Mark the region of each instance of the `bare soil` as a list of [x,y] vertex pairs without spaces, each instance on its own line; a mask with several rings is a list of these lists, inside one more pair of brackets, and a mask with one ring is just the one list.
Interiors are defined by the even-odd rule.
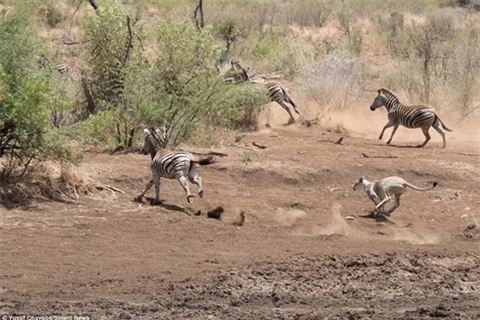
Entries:
[[[479,135],[478,122],[468,125],[447,124],[456,131],[447,134],[447,148],[442,150],[440,136],[432,130],[432,139],[425,149],[408,148],[422,141],[421,132],[400,128],[391,147],[376,139],[386,119],[386,114],[372,114],[372,121],[360,127],[355,119],[346,122],[339,116],[332,116],[331,123],[307,127],[301,124],[282,126],[287,118],[281,112],[267,119],[273,126],[248,135],[239,143],[228,142],[214,151],[229,154],[212,165],[200,168],[207,199],[196,198],[190,206],[177,180],[163,180],[161,194],[164,206],[133,202],[150,178],[149,157],[138,154],[87,154],[80,170],[92,179],[125,191],[121,193],[108,190],[82,195],[73,203],[39,202],[28,210],[0,209],[0,314],[56,315],[87,315],[94,319],[480,319],[480,256]],[[401,205],[387,221],[364,218],[374,206],[363,192],[352,190],[352,183],[361,176],[376,179],[396,174],[421,187],[438,180],[439,186],[428,192],[409,191],[403,195]],[[206,212],[218,206],[225,208],[220,220],[208,218]],[[246,215],[243,225],[238,225],[241,211]],[[264,149],[253,147],[252,141],[268,147]],[[198,152],[213,150],[186,147]],[[332,144],[343,136],[342,144]]]

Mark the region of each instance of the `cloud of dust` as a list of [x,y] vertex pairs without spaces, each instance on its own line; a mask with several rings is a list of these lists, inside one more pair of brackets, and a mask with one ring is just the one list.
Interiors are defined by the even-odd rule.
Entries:
[[334,203],[331,208],[331,213],[330,220],[327,225],[319,230],[321,235],[341,235],[350,236],[358,232],[355,232],[345,219],[341,213],[343,208],[339,203]]
[[439,244],[440,240],[438,236],[426,233],[423,231],[414,232],[406,229],[401,229],[393,228],[393,241],[404,241],[411,244],[421,245],[424,244]]
[[274,217],[277,222],[281,225],[286,227],[294,225],[296,221],[306,216],[307,215],[305,211],[293,208],[289,209],[277,208]]
[[342,214],[343,207],[339,203],[334,203],[331,208],[331,213],[330,218],[325,226],[315,225],[309,225],[308,227],[302,226],[296,229],[296,234],[306,236],[331,235],[358,236],[362,235],[359,231],[351,227],[350,225],[345,219]]

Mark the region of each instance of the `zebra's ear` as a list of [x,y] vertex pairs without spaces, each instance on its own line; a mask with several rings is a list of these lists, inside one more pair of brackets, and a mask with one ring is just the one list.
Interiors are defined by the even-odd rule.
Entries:
[[144,132],[147,136],[151,134],[150,133],[148,129],[146,128],[145,127]]
[[360,177],[358,181],[361,183],[363,182],[364,178],[365,177]]
[[378,92],[379,96],[381,93],[382,89],[379,89]]

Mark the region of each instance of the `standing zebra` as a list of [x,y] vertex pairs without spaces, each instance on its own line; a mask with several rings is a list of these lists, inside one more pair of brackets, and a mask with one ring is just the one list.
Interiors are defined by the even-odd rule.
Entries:
[[378,95],[374,100],[370,108],[373,111],[380,107],[385,106],[388,112],[388,122],[381,131],[379,138],[381,140],[386,129],[393,126],[394,127],[390,138],[387,142],[389,145],[400,124],[408,128],[421,128],[425,138],[424,143],[416,146],[417,147],[424,147],[431,138],[429,132],[431,126],[443,137],[443,148],[446,148],[446,142],[444,130],[451,131],[441,120],[436,113],[433,107],[426,105],[402,105],[396,96],[384,88],[378,90]]
[[250,78],[246,70],[242,67],[240,65],[238,61],[232,60],[231,65],[233,70],[237,71],[237,75],[233,76],[235,81],[248,81],[255,84],[264,84],[268,92],[268,96],[270,101],[278,103],[283,109],[287,111],[289,115],[289,119],[288,124],[291,124],[295,122],[295,120],[289,106],[285,103],[289,103],[297,114],[300,114],[295,103],[293,101],[288,95],[285,89],[279,84],[274,82],[268,81],[268,82],[264,79],[259,77],[255,78]]
[[143,197],[153,184],[155,185],[155,200],[150,202],[153,204],[161,204],[159,196],[160,190],[160,178],[177,179],[187,194],[187,201],[191,204],[191,199],[196,196],[191,195],[186,177],[192,183],[197,185],[198,189],[198,193],[201,198],[205,197],[200,176],[197,170],[197,164],[206,165],[213,163],[212,156],[196,161],[190,153],[165,150],[165,137],[160,137],[159,130],[156,131],[152,129],[144,129],[145,135],[145,139],[143,149],[144,154],[150,154],[152,160],[151,165],[152,175],[153,179],[148,183],[144,191],[137,197],[134,200],[141,203]]

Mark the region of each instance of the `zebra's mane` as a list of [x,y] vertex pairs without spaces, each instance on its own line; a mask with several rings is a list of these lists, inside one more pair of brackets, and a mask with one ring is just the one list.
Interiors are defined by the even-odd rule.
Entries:
[[392,101],[398,102],[398,98],[391,92],[384,88],[381,88],[379,91],[380,93],[384,95],[387,99],[388,100],[390,99]]
[[155,147],[156,150],[162,149],[166,146],[164,146],[165,143],[163,139],[159,137],[155,129],[153,128],[151,128],[149,132],[150,135],[150,139],[153,140],[152,142]]

